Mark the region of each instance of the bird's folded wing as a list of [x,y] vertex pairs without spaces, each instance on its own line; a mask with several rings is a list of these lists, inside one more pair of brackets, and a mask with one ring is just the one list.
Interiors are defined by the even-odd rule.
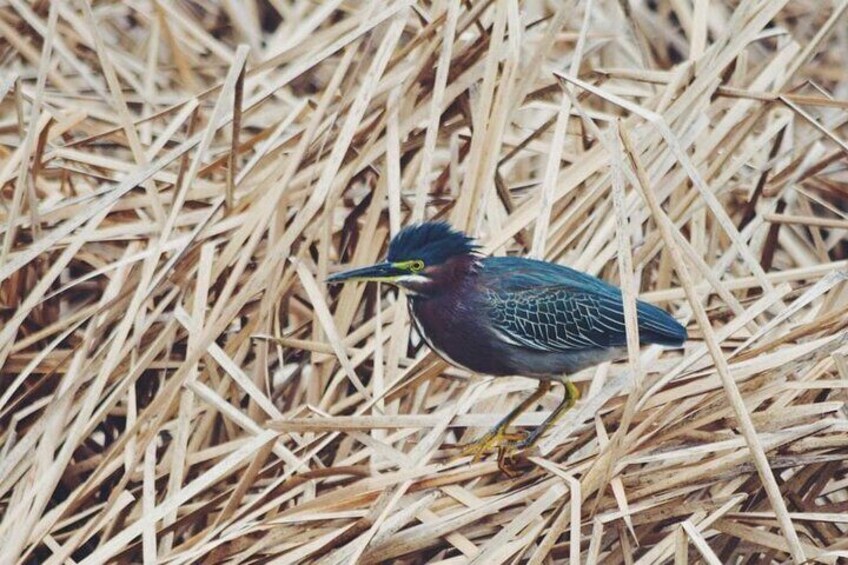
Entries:
[[[548,286],[512,291],[488,291],[486,298],[489,317],[499,337],[510,343],[541,351],[560,352],[626,346],[626,334],[622,298],[619,293],[601,292],[566,286]],[[642,343],[657,343],[665,341],[665,336],[676,335],[682,328],[664,311],[642,302],[637,302],[638,325]]]
[[541,351],[567,351],[611,346],[611,337],[625,333],[623,316],[615,314],[615,303],[602,295],[567,287],[552,287],[540,287],[517,291],[488,292],[487,296],[488,314],[498,335],[507,342]]

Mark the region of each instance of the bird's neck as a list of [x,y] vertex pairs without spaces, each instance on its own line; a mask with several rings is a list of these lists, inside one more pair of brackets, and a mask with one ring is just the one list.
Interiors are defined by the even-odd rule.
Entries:
[[424,300],[436,298],[452,292],[458,291],[474,280],[480,267],[480,257],[468,254],[452,257],[440,265],[429,267],[426,271],[428,280],[408,289],[415,300]]

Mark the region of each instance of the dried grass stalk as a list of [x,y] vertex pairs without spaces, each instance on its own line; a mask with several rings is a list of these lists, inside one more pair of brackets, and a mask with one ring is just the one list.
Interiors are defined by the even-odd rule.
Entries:
[[[377,563],[486,563],[837,562],[848,559],[848,338],[848,50],[847,1],[779,0],[630,2],[513,0],[216,2],[208,0],[107,3],[0,1],[0,307],[0,563]],[[503,477],[494,462],[458,459],[456,445],[506,411],[533,383],[521,378],[486,379],[443,364],[410,331],[403,297],[379,287],[326,288],[321,282],[338,264],[375,262],[402,225],[425,218],[446,218],[479,237],[487,253],[539,256],[598,274],[626,289],[630,359],[573,375],[585,398],[526,460],[519,478]],[[693,340],[679,352],[635,347],[633,295],[665,306],[688,325]],[[557,400],[552,397],[516,425],[538,425]]]

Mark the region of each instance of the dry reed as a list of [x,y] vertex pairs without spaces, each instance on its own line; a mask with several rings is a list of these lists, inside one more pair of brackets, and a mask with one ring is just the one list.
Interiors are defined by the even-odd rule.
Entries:
[[[848,558],[848,17],[848,1],[788,0],[458,0],[76,1],[0,0],[0,307],[0,563],[486,563],[837,562]],[[585,398],[527,458],[517,479],[500,474],[493,459],[472,463],[455,449],[510,408],[534,383],[522,377],[494,379],[447,367],[411,333],[403,295],[372,285],[327,289],[322,281],[339,265],[375,262],[400,226],[426,218],[444,218],[480,238],[487,253],[538,256],[596,274],[673,311],[694,337],[682,351],[631,350],[629,360],[573,375]],[[553,393],[518,425],[537,424],[558,400]]]

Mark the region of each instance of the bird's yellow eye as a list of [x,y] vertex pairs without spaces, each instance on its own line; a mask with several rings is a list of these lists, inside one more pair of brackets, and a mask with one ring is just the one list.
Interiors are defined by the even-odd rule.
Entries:
[[414,261],[410,261],[409,266],[410,271],[414,273],[418,272],[424,269],[424,262],[420,260],[412,260]]

